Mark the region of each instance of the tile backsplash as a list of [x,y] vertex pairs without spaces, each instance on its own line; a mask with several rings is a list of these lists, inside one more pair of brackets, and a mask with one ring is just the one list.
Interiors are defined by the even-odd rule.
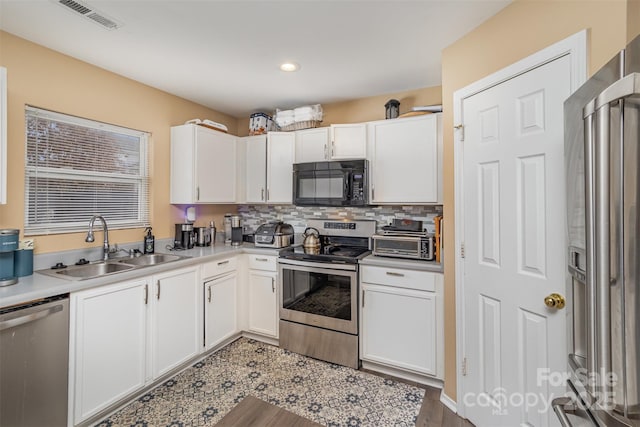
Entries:
[[307,207],[288,205],[240,205],[237,212],[243,217],[243,224],[248,233],[256,230],[258,226],[266,222],[278,220],[291,224],[294,228],[296,233],[302,233],[306,227],[307,219],[324,218],[335,219],[376,220],[378,231],[383,226],[391,223],[393,218],[405,218],[423,221],[428,232],[434,233],[434,217],[442,214],[442,205],[436,205],[423,206],[419,205],[409,205],[405,206],[393,205],[361,207]]

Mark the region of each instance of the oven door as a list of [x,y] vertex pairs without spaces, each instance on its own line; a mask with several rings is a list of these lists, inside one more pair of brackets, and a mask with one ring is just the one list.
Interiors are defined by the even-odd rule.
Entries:
[[279,279],[281,291],[280,319],[347,333],[357,335],[358,331],[357,316],[357,296],[358,292],[357,271],[357,265],[310,262],[285,259],[279,259]]

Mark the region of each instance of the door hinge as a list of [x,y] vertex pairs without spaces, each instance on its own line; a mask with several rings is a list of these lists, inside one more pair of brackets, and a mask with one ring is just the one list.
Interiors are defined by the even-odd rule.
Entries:
[[463,124],[457,124],[459,125],[455,125],[454,128],[455,130],[459,130],[460,132],[460,141],[464,141],[464,128]]
[[461,258],[465,258],[465,245],[466,244],[462,243],[460,249],[460,256]]
[[465,376],[467,375],[467,359],[468,358],[464,357],[462,363],[461,372],[462,370],[462,375]]

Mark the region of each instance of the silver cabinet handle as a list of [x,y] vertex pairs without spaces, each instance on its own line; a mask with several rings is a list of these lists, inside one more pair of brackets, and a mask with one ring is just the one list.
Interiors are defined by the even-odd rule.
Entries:
[[229,263],[229,260],[225,260],[225,261],[218,262],[217,265],[219,266],[224,265]]
[[333,158],[335,155],[335,141],[332,141],[331,157]]
[[157,297],[158,301],[160,299],[160,295],[161,289],[160,280],[157,280],[157,284],[156,282],[157,288]]
[[199,201],[200,197],[200,190],[198,186],[196,189],[196,200]]
[[148,293],[149,295],[148,288],[148,284],[145,284],[145,288],[144,303],[146,306],[148,303]]
[[402,277],[406,276],[404,274],[400,273],[387,271],[386,274],[390,276]]
[[261,200],[264,201],[264,195],[265,191],[264,188],[261,188]]
[[256,261],[266,262],[269,260],[266,258],[255,258]]
[[272,276],[272,293],[275,293],[275,280]]
[[327,142],[326,144],[325,142],[324,147],[324,159],[327,160],[328,158]]
[[210,303],[212,300],[212,291],[211,286],[208,286],[208,302]]
[[0,323],[0,331],[1,331],[15,327],[38,320],[53,314],[57,312],[62,311],[63,307],[61,304],[59,304],[34,313],[29,314],[18,318],[2,321]]
[[372,199],[375,200],[375,186],[372,186]]
[[362,293],[362,306],[364,309],[365,305],[365,291],[363,288]]

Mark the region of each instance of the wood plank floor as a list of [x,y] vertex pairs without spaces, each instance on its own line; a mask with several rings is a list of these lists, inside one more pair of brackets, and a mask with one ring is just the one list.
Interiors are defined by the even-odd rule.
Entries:
[[229,427],[233,426],[252,427],[323,427],[319,424],[314,422],[252,396],[247,396],[217,423],[215,427]]
[[416,427],[475,427],[469,421],[458,416],[447,407],[440,402],[440,394],[441,390],[436,388],[418,385],[416,386],[426,388],[425,396],[416,423]]

